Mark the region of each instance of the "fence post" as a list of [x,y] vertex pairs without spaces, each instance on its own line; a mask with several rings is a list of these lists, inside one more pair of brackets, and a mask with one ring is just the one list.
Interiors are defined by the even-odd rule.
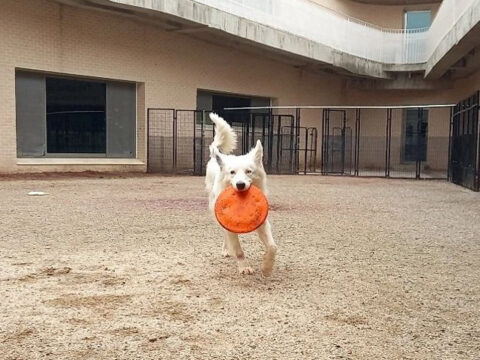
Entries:
[[267,167],[269,172],[273,171],[272,170],[273,164],[273,134],[274,130],[273,117],[273,112],[271,107],[269,110],[269,117],[268,126],[269,124],[268,131],[268,163]]
[[354,163],[355,161],[354,168],[354,174],[355,176],[359,176],[359,155],[360,135],[360,123],[361,109],[357,108],[356,111],[355,135],[355,156]]
[[387,107],[386,131],[386,139],[385,160],[385,177],[389,177],[390,175],[390,158],[391,138],[391,123],[392,109]]
[[277,119],[278,124],[277,129],[277,142],[276,146],[277,150],[276,167],[276,172],[279,173],[280,173],[280,167],[281,147],[281,124],[282,116],[277,114]]
[[304,174],[305,176],[307,172],[307,168],[308,150],[308,128],[305,128],[305,147],[304,164]]
[[196,160],[196,125],[197,111],[194,111],[193,114],[193,174],[196,175],[200,175],[197,173]]
[[312,144],[314,144],[313,151],[314,151],[313,164],[313,171],[315,174],[316,170],[316,165],[317,153],[318,135],[318,131],[316,127],[315,127],[313,128],[312,129]]
[[477,91],[474,97],[475,106],[474,106],[472,115],[474,123],[474,127],[476,151],[475,172],[474,176],[475,182],[474,187],[475,185],[475,191],[480,191],[480,131],[479,133],[480,128],[479,124],[480,120],[480,91]]
[[147,111],[147,132],[146,151],[147,171],[148,174],[151,170],[150,163],[150,108],[148,108]]
[[251,142],[250,146],[252,147],[255,146],[255,123],[256,117],[254,113],[250,113],[250,120],[252,129],[251,136]]
[[295,148],[296,150],[296,154],[295,159],[296,157],[296,162],[295,173],[298,173],[299,167],[299,155],[300,135],[300,126],[301,114],[301,110],[300,108],[296,108],[296,144]]
[[173,145],[172,152],[172,168],[173,172],[176,172],[177,154],[177,111],[173,109],[173,136],[172,147]]
[[248,132],[246,141],[248,150],[254,146],[254,133],[253,118],[254,115],[251,111],[248,115],[248,126],[249,126],[248,130],[251,126],[251,137],[249,131],[246,132]]
[[449,181],[452,181],[451,172],[451,148],[453,129],[453,107],[450,107],[449,128],[449,132],[448,151],[448,156],[447,173],[447,177]]
[[200,136],[200,150],[201,148],[200,155],[200,175],[203,175],[204,152],[204,125],[205,117],[206,113],[205,110],[202,110],[201,117]]
[[341,151],[341,174],[344,175],[345,173],[345,160],[346,140],[346,111],[343,111],[343,116],[341,132],[341,138],[342,142]]
[[416,179],[420,179],[421,171],[421,158],[420,156],[422,152],[423,154],[423,146],[421,146],[420,141],[420,137],[423,120],[423,108],[418,108],[417,123],[417,133],[416,154]]
[[325,150],[325,123],[326,119],[325,118],[326,114],[326,110],[324,109],[322,109],[322,138],[321,157],[321,163],[322,161],[321,168],[321,174],[324,175],[325,175],[325,153],[324,148]]
[[290,157],[289,155],[290,163],[290,174],[294,173],[295,162],[294,155],[295,157],[294,148],[294,122],[295,120],[293,115],[291,115],[290,120],[290,129],[289,134],[290,136],[289,147]]
[[324,109],[324,128],[323,137],[324,151],[323,155],[322,164],[323,173],[324,175],[328,173],[329,173],[329,142],[330,138],[329,131],[330,130],[329,125],[329,121],[330,109]]
[[262,139],[261,141],[263,146],[265,143],[265,125],[266,127],[265,118],[265,114],[262,114]]

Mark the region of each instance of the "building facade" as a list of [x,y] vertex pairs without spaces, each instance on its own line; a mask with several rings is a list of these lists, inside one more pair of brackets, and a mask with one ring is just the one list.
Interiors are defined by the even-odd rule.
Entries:
[[[285,9],[273,8],[281,2],[259,1],[252,8],[248,1],[230,0],[220,5],[214,1],[144,1],[6,0],[1,3],[0,22],[0,130],[0,173],[13,173],[56,171],[147,171],[147,108],[164,108],[212,110],[230,106],[305,105],[348,106],[455,104],[480,88],[478,24],[479,1],[467,1],[445,31],[436,38],[428,33],[417,36],[403,30],[410,23],[432,21],[432,28],[448,2],[386,1],[283,0]],[[321,9],[314,16],[335,18],[338,30],[331,28],[327,38],[316,41],[310,27],[303,29],[275,23],[296,1],[307,15],[309,9]],[[449,138],[450,111],[446,108],[431,110],[428,116],[428,137]],[[400,109],[392,112],[392,135],[404,143],[410,114]],[[379,35],[383,47],[411,37],[416,41],[402,46],[403,54],[391,50],[388,61],[383,60],[388,51],[368,46]],[[370,28],[371,33],[362,34],[365,44],[357,48],[345,41],[356,28],[348,28],[347,22]],[[375,124],[383,112],[364,111],[362,120],[367,132],[385,131]],[[302,126],[322,129],[321,113],[307,110],[302,117]],[[432,167],[442,167],[446,159],[436,156],[430,162]],[[355,118],[354,111],[348,111],[346,120],[353,127]],[[394,159],[406,159],[405,150]],[[318,136],[318,149],[322,147],[322,136]],[[253,15],[241,17],[246,10]],[[221,8],[228,2],[231,8]],[[266,8],[255,8],[259,3]]]

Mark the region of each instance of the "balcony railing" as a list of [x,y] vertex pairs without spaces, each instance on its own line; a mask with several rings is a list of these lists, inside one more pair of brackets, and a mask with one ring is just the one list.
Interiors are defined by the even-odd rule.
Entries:
[[343,52],[374,61],[390,64],[413,64],[426,62],[444,35],[449,31],[459,18],[471,5],[480,0],[444,0],[430,28],[409,30],[401,29],[385,29],[333,11],[329,9],[305,0],[195,0],[195,1],[244,18],[326,45]]

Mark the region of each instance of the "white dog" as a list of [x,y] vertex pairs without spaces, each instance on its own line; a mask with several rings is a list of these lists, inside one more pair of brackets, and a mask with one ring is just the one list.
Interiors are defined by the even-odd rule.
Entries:
[[[210,148],[210,159],[207,165],[205,182],[209,197],[209,206],[212,213],[219,194],[230,185],[238,191],[246,191],[252,183],[259,188],[266,194],[266,174],[263,165],[263,149],[260,140],[257,141],[255,148],[245,155],[237,156],[229,154],[236,148],[236,134],[227,122],[216,114],[211,113],[210,118],[215,125],[215,136]],[[262,265],[262,271],[265,276],[270,275],[275,259],[276,247],[268,218],[265,223],[257,229],[258,236],[264,244],[266,249]],[[252,274],[253,270],[247,263],[237,234],[226,231],[226,235],[223,250],[223,256],[236,256],[239,272],[243,274]]]

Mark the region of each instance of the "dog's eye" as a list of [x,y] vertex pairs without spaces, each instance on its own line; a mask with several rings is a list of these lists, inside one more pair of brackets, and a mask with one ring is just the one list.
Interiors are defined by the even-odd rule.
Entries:
[[252,170],[248,169],[247,171],[246,169],[246,174],[251,174],[252,172]]
[[232,175],[236,174],[235,173],[235,170],[231,170],[230,173]]

